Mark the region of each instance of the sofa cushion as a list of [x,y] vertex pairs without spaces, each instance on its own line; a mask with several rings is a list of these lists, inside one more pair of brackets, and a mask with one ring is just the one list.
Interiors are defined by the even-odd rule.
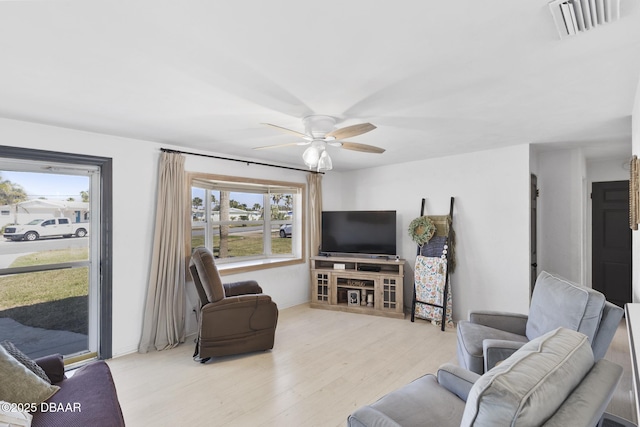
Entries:
[[526,335],[529,340],[536,338],[559,327],[563,327],[586,334],[590,343],[594,340],[605,304],[605,296],[597,291],[574,283],[562,278],[543,271],[537,278],[534,291],[532,297],[529,316],[526,327]]
[[437,426],[450,425],[457,425],[461,419],[464,408],[464,401],[451,392],[439,385],[435,376],[430,374],[419,378],[404,386],[384,396],[373,404],[359,408],[348,417],[348,426],[352,427],[373,426],[380,426],[415,427],[429,425]]
[[465,408],[461,426],[533,425],[542,425],[557,409],[593,366],[594,362],[590,343],[584,334],[564,328],[559,328],[529,342],[500,364],[483,375],[472,387]]
[[66,378],[65,373],[65,368],[62,354],[57,353],[37,358],[35,361],[44,371],[47,376],[50,380],[52,384],[56,384]]
[[34,405],[38,405],[56,393],[60,388],[50,384],[39,377],[8,353],[4,347],[0,345],[0,400],[15,403]]
[[125,425],[114,382],[109,367],[105,362],[100,360],[88,364],[78,369],[68,378],[59,383],[60,391],[41,405],[41,410],[33,414],[32,427],[83,427],[90,426],[95,427],[102,426],[117,427]]

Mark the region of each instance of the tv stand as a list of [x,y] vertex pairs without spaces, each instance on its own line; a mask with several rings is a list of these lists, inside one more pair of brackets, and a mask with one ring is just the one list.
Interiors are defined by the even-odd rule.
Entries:
[[[318,308],[384,316],[396,318],[404,318],[403,293],[404,259],[369,258],[361,258],[334,256],[320,256],[311,257],[312,300],[310,304],[312,308]],[[358,303],[354,304],[350,297],[358,293]],[[364,296],[365,304],[361,304]]]

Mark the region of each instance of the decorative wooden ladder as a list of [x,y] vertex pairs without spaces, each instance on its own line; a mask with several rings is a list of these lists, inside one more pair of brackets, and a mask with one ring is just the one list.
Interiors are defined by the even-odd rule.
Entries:
[[[414,280],[412,304],[411,317],[411,322],[414,322],[416,308],[416,304],[424,304],[441,309],[441,330],[444,331],[446,319],[447,303],[449,288],[449,281],[450,271],[447,267],[447,272],[445,276],[445,281],[442,301],[442,305],[435,304],[430,302],[422,301],[417,300],[416,289]],[[449,257],[452,252],[453,222],[453,217],[454,197],[451,197],[450,202],[450,208],[449,215],[450,223],[447,232],[447,244],[450,248],[443,254],[447,264],[449,267]],[[424,216],[425,212],[425,198],[423,198],[421,204],[420,216]],[[421,247],[418,245],[417,252],[417,256],[421,255]]]

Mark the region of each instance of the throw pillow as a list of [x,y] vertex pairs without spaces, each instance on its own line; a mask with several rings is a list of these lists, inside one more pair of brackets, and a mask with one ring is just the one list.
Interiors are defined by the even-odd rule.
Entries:
[[477,380],[469,393],[464,412],[461,426],[508,426],[517,425],[540,426],[551,416],[590,370],[594,363],[592,351],[587,336],[581,333],[564,328],[559,328],[527,343],[499,365],[490,370]]
[[48,383],[51,384],[51,381],[43,369],[34,361],[21,351],[11,342],[7,340],[0,342],[0,346],[4,347],[7,352],[17,360],[34,373]]
[[32,420],[32,415],[28,412],[24,410],[20,410],[15,404],[3,401],[0,401],[0,426],[23,427],[30,427]]
[[43,380],[27,368],[7,352],[4,347],[0,346],[0,379],[0,400],[13,403],[30,404],[38,405],[52,396],[59,390],[59,387],[48,383]]

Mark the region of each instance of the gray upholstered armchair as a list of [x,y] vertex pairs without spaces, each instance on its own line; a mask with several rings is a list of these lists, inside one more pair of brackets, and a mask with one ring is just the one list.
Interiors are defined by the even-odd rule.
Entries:
[[605,300],[604,295],[597,291],[571,282],[543,271],[537,279],[532,297],[529,315],[502,312],[480,311],[471,312],[468,321],[459,321],[457,327],[457,351],[459,364],[468,370],[481,374],[492,368],[498,362],[505,359],[528,341],[559,327],[563,327],[581,332],[587,336],[592,347],[595,360],[601,359],[605,354],[612,340],[623,314],[623,310]]
[[586,335],[564,328],[559,328],[529,342],[500,364],[481,376],[451,364],[443,365],[436,375],[426,375],[401,388],[386,395],[373,404],[358,409],[348,417],[348,427],[355,427],[501,426],[592,427],[601,419],[622,375],[622,367],[603,359],[595,363],[590,344]]
[[198,356],[200,361],[204,363],[211,357],[223,356],[242,353],[273,349],[275,333],[278,316],[278,309],[270,296],[262,293],[262,288],[253,280],[227,284],[223,284],[215,264],[213,254],[207,248],[199,247],[194,250],[189,266],[201,303],[199,315],[199,330],[194,357]]

